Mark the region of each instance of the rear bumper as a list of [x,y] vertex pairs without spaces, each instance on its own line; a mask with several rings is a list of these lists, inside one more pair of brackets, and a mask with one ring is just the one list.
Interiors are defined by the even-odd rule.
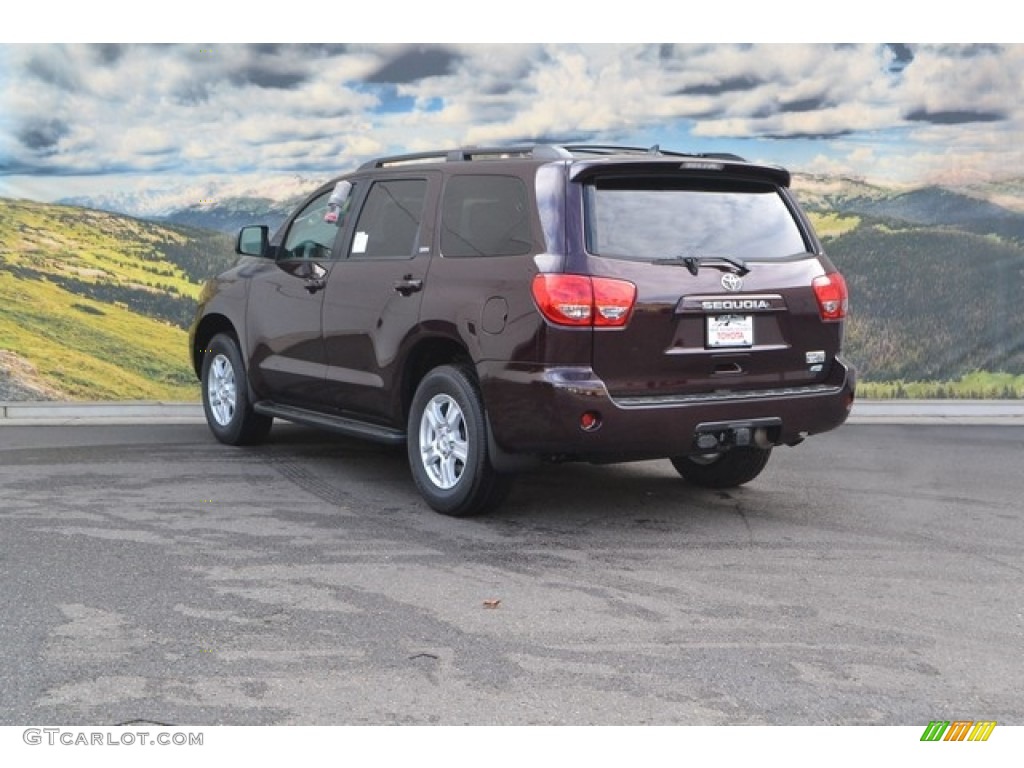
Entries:
[[[855,391],[855,371],[842,360],[836,359],[827,381],[815,385],[742,392],[694,395],[612,398],[604,384],[588,366],[557,367],[480,365],[481,386],[495,446],[506,453],[598,461],[624,461],[702,453],[697,443],[698,435],[710,425],[773,425],[768,433],[773,444],[796,444],[807,436],[835,429],[847,420]],[[588,431],[581,428],[581,415],[587,412],[598,414],[600,427]]]

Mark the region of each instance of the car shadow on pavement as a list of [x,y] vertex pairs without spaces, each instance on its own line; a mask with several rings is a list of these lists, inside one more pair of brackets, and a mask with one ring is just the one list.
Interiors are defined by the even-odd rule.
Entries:
[[[294,470],[282,473],[326,500],[357,505],[370,514],[388,513],[430,517],[434,525],[450,525],[463,532],[466,527],[512,529],[524,526],[568,530],[584,526],[621,530],[622,526],[657,529],[682,529],[701,521],[713,526],[715,520],[728,521],[728,529],[746,509],[765,509],[765,491],[772,489],[770,471],[747,487],[725,490],[708,490],[686,484],[667,460],[598,465],[583,463],[547,464],[516,476],[510,495],[499,508],[481,516],[459,519],[436,514],[419,498],[410,474],[405,449],[380,445],[299,426],[285,424],[276,425],[267,444],[252,450],[271,465]],[[300,468],[305,479],[296,478],[295,468]]]

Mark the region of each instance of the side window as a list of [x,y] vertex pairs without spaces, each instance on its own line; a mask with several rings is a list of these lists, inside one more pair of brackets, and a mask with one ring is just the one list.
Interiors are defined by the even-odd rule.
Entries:
[[491,175],[458,175],[449,179],[444,191],[441,240],[441,254],[446,257],[499,256],[523,255],[531,252],[533,245],[529,200],[526,184],[519,177]]
[[356,258],[385,258],[408,259],[416,255],[419,243],[419,231],[423,212],[427,186],[426,179],[380,180],[371,186],[355,226],[350,255]]
[[289,229],[284,245],[284,252],[279,258],[297,259],[295,258],[324,260],[330,258],[335,239],[339,230],[339,224],[326,222],[324,218],[327,212],[330,190],[310,202],[293,221]]

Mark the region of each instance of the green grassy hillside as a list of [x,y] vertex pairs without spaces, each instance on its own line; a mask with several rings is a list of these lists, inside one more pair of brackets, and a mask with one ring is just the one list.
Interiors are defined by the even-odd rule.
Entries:
[[[89,209],[0,199],[0,399],[197,400],[199,392],[188,362],[186,332],[202,282],[233,262],[231,237],[215,232],[158,224]],[[946,225],[922,225],[850,211],[838,202],[833,209],[815,209],[810,213],[832,259],[844,273],[851,289],[852,315],[847,327],[846,354],[858,367],[864,395],[891,397],[1019,397],[1024,395],[1024,317],[1013,301],[1024,292],[1024,244],[1011,237],[977,234]]]
[[28,376],[21,390],[37,391],[51,397],[95,400],[197,400],[198,390],[188,362],[186,329],[203,280],[231,262],[228,236],[177,227],[162,226],[114,214],[71,207],[0,199],[0,381],[7,379],[8,390],[19,391],[17,378]]
[[[826,241],[827,251],[847,279],[851,297],[851,317],[847,327],[846,353],[857,365],[864,382],[888,382],[889,386],[865,391],[880,396],[1017,396],[1024,367],[1024,317],[1015,300],[1024,289],[1024,246],[1017,242],[945,228],[921,227],[862,219],[857,226]],[[979,371],[991,374],[987,379],[978,376]]]

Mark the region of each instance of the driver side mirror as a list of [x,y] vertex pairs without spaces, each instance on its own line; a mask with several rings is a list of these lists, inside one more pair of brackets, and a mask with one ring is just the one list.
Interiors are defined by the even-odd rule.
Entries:
[[252,225],[243,227],[239,232],[235,248],[236,254],[262,257],[268,255],[269,243],[269,228],[264,225]]

